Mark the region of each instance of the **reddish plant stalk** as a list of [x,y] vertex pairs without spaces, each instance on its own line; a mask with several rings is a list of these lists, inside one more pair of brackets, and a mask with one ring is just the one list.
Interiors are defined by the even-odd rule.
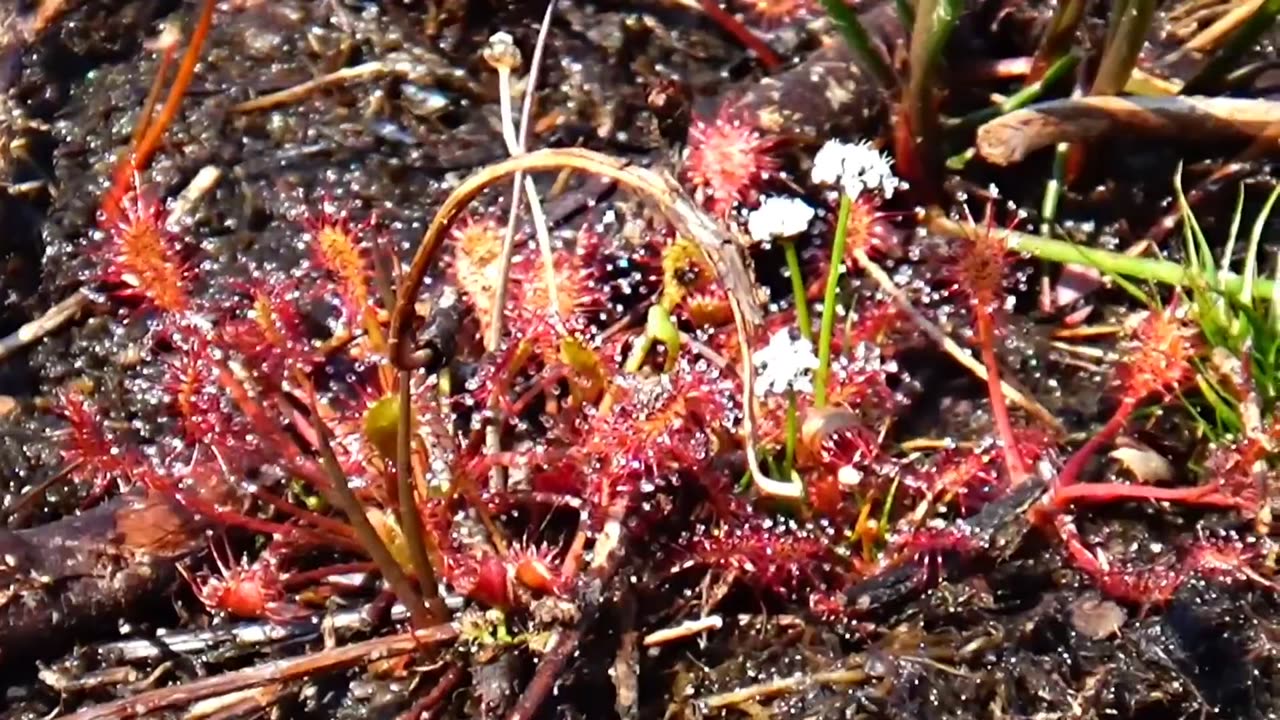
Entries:
[[130,142],[130,147],[137,147],[141,139],[147,130],[154,112],[155,107],[158,102],[163,85],[176,54],[176,44],[170,43],[163,50],[152,86],[144,103],[143,109],[137,120]]
[[161,487],[149,486],[148,488],[165,493],[186,510],[207,519],[229,527],[239,527],[249,531],[271,536],[290,537],[304,537],[321,544],[353,550],[364,550],[363,546],[349,537],[303,526],[293,525],[257,518],[237,511],[222,509],[216,504],[194,493],[181,490],[175,487]]
[[999,364],[995,352],[995,334],[994,320],[989,309],[982,303],[978,303],[976,318],[981,353],[987,372],[987,383],[993,417],[1001,440],[1003,455],[1009,479],[1012,484],[1021,484],[1029,475],[1025,463],[1018,449],[1001,381]]
[[1107,443],[1111,441],[1121,432],[1138,405],[1138,400],[1130,396],[1126,396],[1105,426],[1074,453],[1060,471],[1055,482],[1055,495],[1063,489],[1079,482],[1079,477],[1089,460]]
[[350,526],[332,518],[303,508],[294,503],[288,501],[276,494],[259,488],[254,488],[251,492],[255,497],[282,512],[293,516],[300,521],[309,523],[319,530],[331,533],[336,536],[343,537],[355,542],[355,534]]
[[1052,502],[1055,507],[1065,509],[1073,505],[1089,502],[1100,503],[1130,500],[1147,500],[1161,502],[1171,502],[1204,507],[1233,508],[1240,506],[1240,501],[1220,492],[1217,486],[1211,484],[1176,488],[1120,483],[1084,483],[1061,489],[1054,496]]
[[746,48],[755,54],[767,71],[771,72],[781,67],[782,62],[778,55],[762,40],[753,33],[730,13],[723,9],[716,0],[701,0],[703,11]]
[[[142,119],[147,129],[128,157],[119,163],[114,173],[112,185],[105,197],[102,206],[106,218],[113,219],[118,211],[121,199],[128,193],[136,173],[145,167],[158,148],[165,131],[177,115],[181,102],[189,87],[199,60],[202,48],[211,27],[217,0],[204,0],[199,17],[164,104],[153,122],[148,115]],[[167,64],[162,64],[161,72],[167,70]]]

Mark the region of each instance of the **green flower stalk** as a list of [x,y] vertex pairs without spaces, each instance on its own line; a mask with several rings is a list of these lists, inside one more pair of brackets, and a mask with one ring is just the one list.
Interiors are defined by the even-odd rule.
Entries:
[[808,300],[798,251],[793,240],[807,229],[815,214],[815,210],[801,199],[782,196],[770,196],[763,199],[759,207],[751,212],[747,221],[748,231],[753,240],[761,243],[776,240],[782,244],[787,263],[801,336],[811,340],[812,328],[808,305]]

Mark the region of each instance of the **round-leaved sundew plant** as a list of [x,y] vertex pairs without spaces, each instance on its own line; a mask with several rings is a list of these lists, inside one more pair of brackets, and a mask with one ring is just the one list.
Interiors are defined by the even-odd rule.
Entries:
[[753,204],[759,195],[759,186],[777,172],[780,165],[773,153],[778,142],[747,122],[745,114],[731,104],[726,104],[713,119],[696,118],[689,128],[688,143],[683,164],[683,175],[691,187],[694,197],[707,209],[718,217],[726,217],[738,204]]

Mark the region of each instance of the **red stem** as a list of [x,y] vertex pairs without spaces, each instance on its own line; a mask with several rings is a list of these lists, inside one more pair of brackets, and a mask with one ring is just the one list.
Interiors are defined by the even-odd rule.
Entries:
[[1061,492],[1063,488],[1073,485],[1079,481],[1079,476],[1092,456],[1096,454],[1102,446],[1111,441],[1124,427],[1130,417],[1137,407],[1137,400],[1130,397],[1125,397],[1110,419],[1103,428],[1074,453],[1059,473],[1055,485],[1055,494]]
[[1059,514],[1054,517],[1054,524],[1060,538],[1066,547],[1068,554],[1077,568],[1094,577],[1100,577],[1106,572],[1095,554],[1086,547],[1071,517],[1064,514]]
[[291,573],[281,578],[282,583],[286,589],[293,590],[310,585],[334,575],[365,572],[377,572],[377,564],[370,561],[333,564],[310,570]]
[[112,186],[101,205],[111,218],[131,185],[135,173],[144,168],[159,146],[165,131],[177,115],[180,105],[193,77],[204,42],[209,33],[217,0],[204,0],[198,20],[169,92],[157,118],[151,122],[149,117],[143,119],[147,129],[128,158],[118,164],[114,174]]
[[1221,494],[1216,485],[1171,488],[1121,483],[1082,483],[1058,490],[1053,497],[1053,506],[1063,510],[1075,504],[1116,502],[1128,500],[1147,500],[1161,502],[1170,502],[1203,507],[1230,508],[1238,507],[1240,503],[1237,499]]
[[1025,463],[1018,449],[1009,415],[1000,374],[1000,369],[995,350],[994,322],[989,310],[981,306],[976,313],[978,334],[981,353],[987,372],[987,383],[993,416],[1003,448],[1003,454],[1010,482],[1015,485],[1020,484],[1029,476]]
[[260,488],[255,488],[250,491],[252,495],[276,509],[292,516],[300,521],[309,523],[320,530],[355,541],[354,531],[349,525],[333,518],[308,510],[288,501],[276,494]]
[[781,67],[782,62],[778,55],[762,40],[753,33],[730,13],[724,10],[716,0],[700,0],[704,12],[714,20],[725,30],[735,37],[738,42],[755,54],[766,70],[771,72]]

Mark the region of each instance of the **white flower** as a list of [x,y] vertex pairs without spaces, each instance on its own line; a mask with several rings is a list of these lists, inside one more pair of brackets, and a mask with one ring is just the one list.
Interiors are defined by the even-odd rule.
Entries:
[[820,365],[814,352],[812,343],[804,338],[793,338],[789,329],[783,329],[774,334],[765,348],[753,354],[753,360],[758,372],[755,388],[757,395],[780,394],[790,391],[809,393],[813,391],[810,374]]
[[770,195],[760,202],[760,206],[751,212],[746,219],[746,232],[751,233],[751,240],[763,242],[780,238],[794,237],[808,229],[816,211],[806,202],[798,197],[789,197],[781,195]]
[[798,198],[783,196],[770,196],[763,199],[759,207],[751,211],[747,219],[747,227],[750,235],[756,242],[763,242],[773,239],[783,239],[793,237],[804,232],[814,217],[816,211],[802,200]]
[[832,140],[824,144],[815,156],[811,177],[814,182],[820,184],[838,184],[846,195],[853,199],[858,198],[864,191],[878,192],[884,198],[891,198],[895,191],[905,187],[905,183],[893,173],[891,158],[875,149],[870,142],[844,143]]

